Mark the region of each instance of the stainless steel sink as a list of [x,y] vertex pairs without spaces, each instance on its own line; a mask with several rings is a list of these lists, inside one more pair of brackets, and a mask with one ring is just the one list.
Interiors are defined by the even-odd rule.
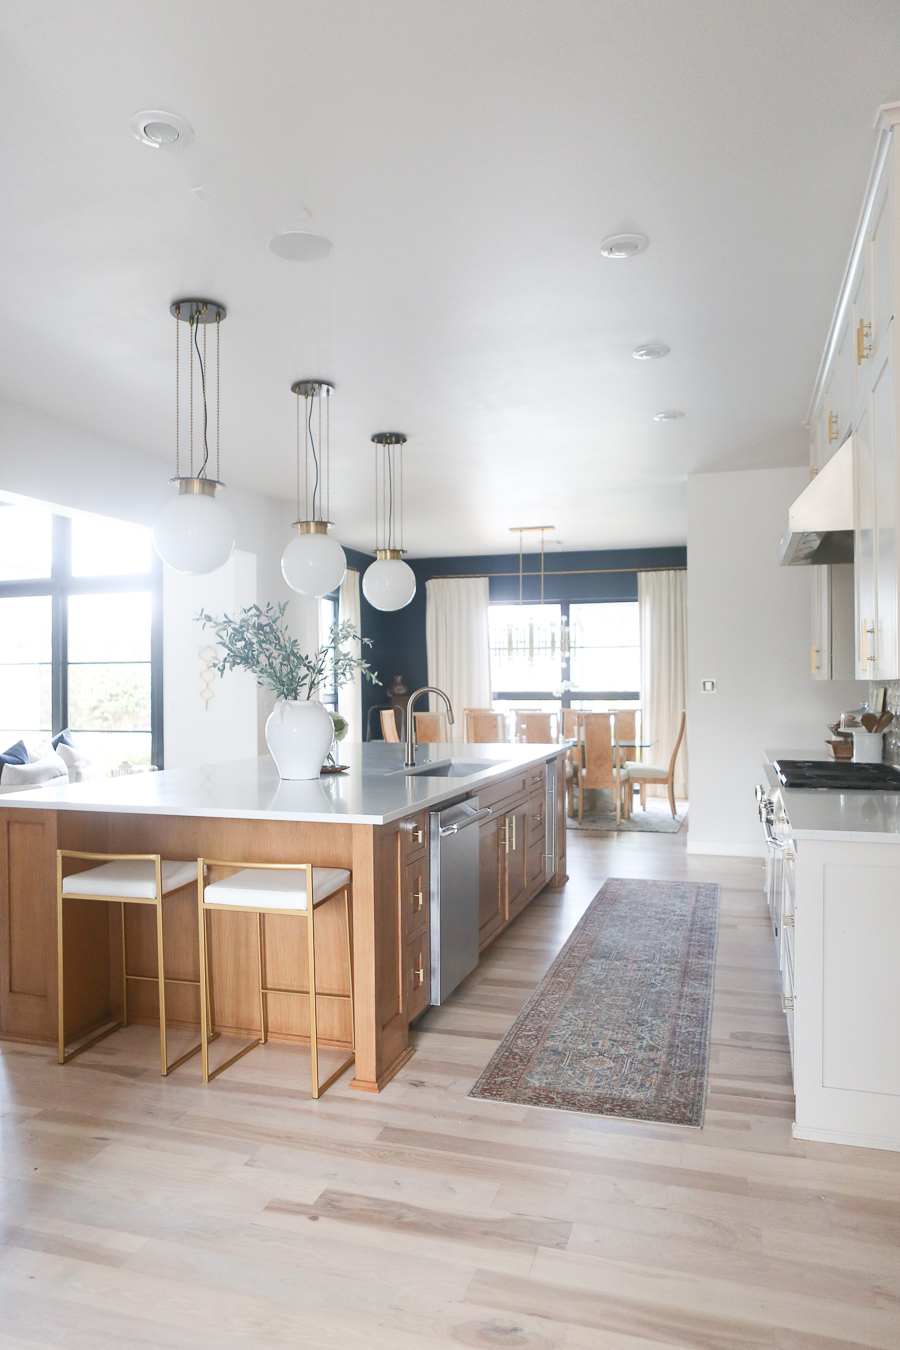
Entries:
[[403,771],[407,776],[428,776],[454,778],[464,778],[483,771],[504,765],[508,761],[474,760],[450,759],[436,761],[407,768]]

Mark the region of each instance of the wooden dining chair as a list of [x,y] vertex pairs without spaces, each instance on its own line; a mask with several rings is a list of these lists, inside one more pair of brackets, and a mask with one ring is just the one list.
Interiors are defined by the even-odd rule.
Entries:
[[524,743],[535,744],[553,743],[556,739],[552,729],[552,723],[556,715],[552,713],[532,712],[525,712],[516,714],[516,738],[520,740],[524,734]]
[[612,729],[613,713],[584,713],[579,716],[578,735],[578,747],[582,752],[576,759],[574,782],[578,784],[578,815],[579,825],[583,820],[584,794],[586,790],[614,789],[616,797],[616,812],[617,826],[621,821],[621,788],[626,776],[615,760]]
[[507,741],[506,719],[502,711],[467,709],[465,719],[465,739],[467,743],[502,743]]
[[677,758],[683,738],[686,724],[686,712],[682,711],[678,735],[668,767],[655,766],[636,761],[626,761],[624,766],[626,819],[630,816],[633,799],[633,785],[638,784],[640,788],[641,806],[646,810],[646,784],[666,784],[673,819],[677,816],[674,792],[674,771]]
[[383,738],[385,742],[398,743],[400,739],[395,709],[386,709],[381,711],[380,716]]
[[430,712],[425,711],[414,713],[415,734],[417,743],[437,743],[450,741],[449,725],[445,712]]
[[569,739],[577,736],[577,732],[579,719],[582,715],[580,711],[576,709],[562,709],[562,735],[564,739]]
[[623,765],[628,758],[630,750],[635,748],[620,746],[621,741],[636,740],[636,711],[632,709],[615,711],[614,738],[617,744],[617,763]]

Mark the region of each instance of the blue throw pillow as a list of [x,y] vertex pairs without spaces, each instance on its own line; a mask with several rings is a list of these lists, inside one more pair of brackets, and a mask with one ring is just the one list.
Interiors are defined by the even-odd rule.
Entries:
[[53,749],[57,750],[61,742],[71,748],[75,745],[68,727],[52,738],[51,744]]
[[27,749],[23,741],[19,740],[5,751],[0,754],[0,764],[29,764],[29,757]]

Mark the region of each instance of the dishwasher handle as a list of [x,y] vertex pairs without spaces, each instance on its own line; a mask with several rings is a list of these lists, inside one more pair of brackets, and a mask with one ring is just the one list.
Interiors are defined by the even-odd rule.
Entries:
[[466,828],[487,818],[493,814],[491,807],[485,807],[473,813],[465,820],[446,826],[440,828],[439,837],[442,838],[459,833],[461,829]]

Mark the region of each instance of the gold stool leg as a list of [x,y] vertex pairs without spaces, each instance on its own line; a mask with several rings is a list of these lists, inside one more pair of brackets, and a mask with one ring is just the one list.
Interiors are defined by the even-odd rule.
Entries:
[[166,1076],[168,1072],[167,1055],[165,975],[163,921],[162,897],[158,890],[158,897],[156,906],[157,926],[158,972],[161,1072],[162,1076]]
[[63,926],[62,869],[62,860],[58,854],[57,863],[57,919],[58,997],[58,1060],[61,1065],[65,1062],[65,1030],[64,1007],[64,949]]
[[346,927],[350,1004],[350,1036],[351,1050],[355,1051],[355,1014],[353,968],[351,930],[351,919],[349,899],[349,888],[345,886],[344,895],[344,906]]
[[123,1010],[122,1026],[128,1026],[127,1007],[127,985],[128,981],[127,970],[126,925],[126,907],[123,900],[120,905],[121,915],[122,961],[123,982],[122,986]]
[[315,965],[315,933],[314,916],[315,910],[312,877],[312,868],[307,868],[307,904],[308,962],[309,1015],[312,1087],[312,1098],[318,1098],[319,1094],[317,1048],[317,1007]]
[[205,1085],[209,1080],[209,1042],[210,1020],[209,984],[207,954],[207,942],[205,913],[203,903],[202,873],[198,879],[198,913],[200,986],[201,1046],[202,1079]]
[[261,1028],[260,1043],[265,1044],[267,1040],[266,1009],[263,945],[264,940],[263,923],[263,912],[257,912],[257,933],[260,1015],[260,1024]]

